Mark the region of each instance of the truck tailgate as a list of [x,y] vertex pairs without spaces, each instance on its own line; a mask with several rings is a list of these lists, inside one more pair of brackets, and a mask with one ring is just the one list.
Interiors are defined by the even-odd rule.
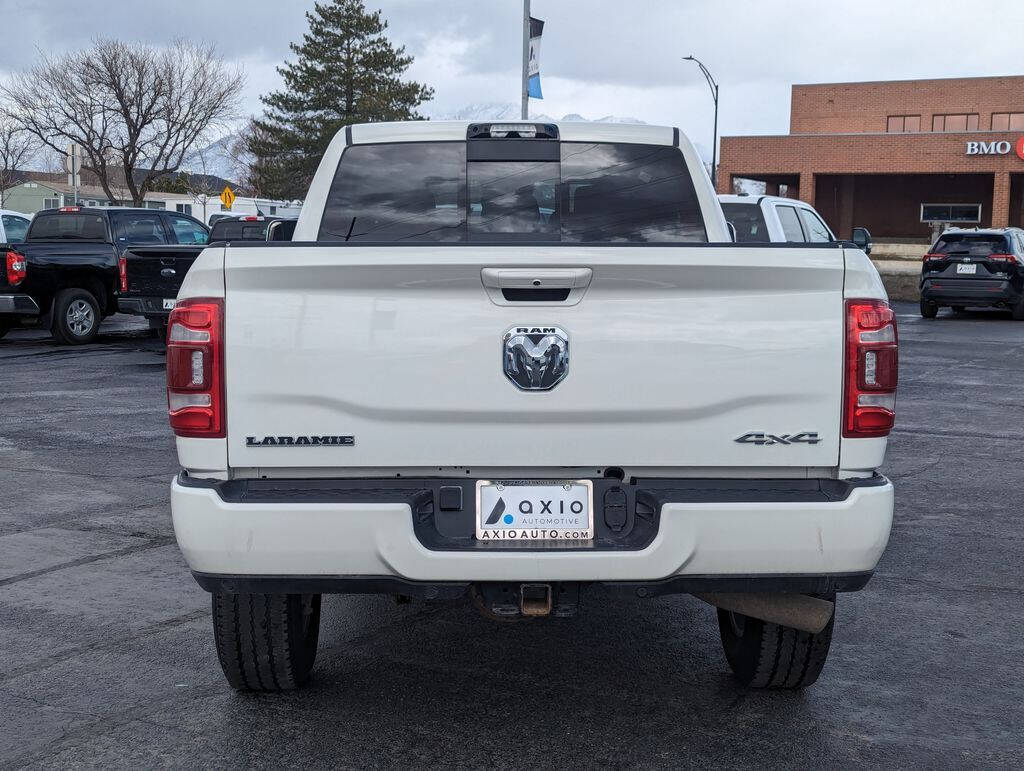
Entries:
[[[227,430],[230,466],[269,469],[496,467],[830,467],[838,465],[842,379],[844,254],[841,248],[702,246],[321,246],[230,247],[225,250]],[[564,329],[569,339],[568,374],[550,390],[521,390],[504,374],[504,334],[513,327]],[[529,292],[509,293],[515,300],[492,299],[481,279],[484,268],[514,269],[521,278],[534,270],[590,268],[593,275],[581,297],[533,302]],[[803,442],[736,441],[760,433],[782,437],[805,434]],[[318,444],[312,437],[352,436],[352,443]]]
[[126,268],[128,287],[128,296],[148,296],[172,299],[176,297],[185,276],[204,246],[168,245],[164,246],[132,247],[125,251]]

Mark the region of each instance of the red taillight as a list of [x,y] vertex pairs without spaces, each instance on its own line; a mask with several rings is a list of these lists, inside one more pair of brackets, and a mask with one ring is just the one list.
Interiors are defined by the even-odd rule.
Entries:
[[126,266],[126,256],[120,256],[118,262],[118,266],[120,282],[120,289],[121,293],[127,293],[128,289]]
[[80,211],[80,207],[76,206],[63,206],[65,207],[60,207],[58,211],[64,213],[72,213]]
[[26,257],[14,251],[7,251],[5,260],[6,266],[6,276],[8,285],[15,286],[21,283],[25,278],[27,274],[27,262]]
[[846,338],[843,436],[849,438],[881,437],[888,435],[894,424],[895,399],[898,377],[898,336],[893,312],[885,301],[871,299],[846,300]]
[[167,393],[170,425],[176,435],[186,437],[220,438],[225,436],[225,422],[223,380],[224,343],[223,326],[224,299],[202,299],[182,299],[170,314],[167,330]]
[[1012,254],[992,254],[988,256],[989,260],[1009,262],[1013,262],[1016,261],[1016,256]]
[[947,256],[943,254],[930,253],[923,255],[923,261],[936,260],[941,260]]

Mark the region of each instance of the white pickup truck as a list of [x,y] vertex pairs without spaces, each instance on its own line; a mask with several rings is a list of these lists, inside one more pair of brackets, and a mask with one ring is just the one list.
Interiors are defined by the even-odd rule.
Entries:
[[[810,243],[827,243],[836,241],[834,234],[817,211],[805,202],[787,197],[741,194],[722,194],[718,196],[725,218],[734,230],[736,243],[767,242]],[[870,256],[872,246],[870,233],[864,227],[854,227],[850,237],[856,246]]]
[[817,680],[833,635],[835,596],[865,586],[887,544],[893,515],[893,486],[879,473],[893,421],[897,370],[897,332],[881,281],[864,253],[848,243],[738,245],[731,242],[721,208],[695,150],[677,129],[637,125],[418,122],[350,126],[326,150],[290,244],[244,243],[207,247],[189,271],[168,325],[168,404],[182,470],[171,485],[172,513],[178,543],[199,584],[212,593],[215,637],[223,672],[236,689],[292,689],[308,679],[316,653],[321,594],[378,592],[431,599],[469,597],[488,615],[504,617],[567,616],[577,611],[581,591],[604,587],[593,598],[691,593],[716,606],[726,659],[740,681],[753,687],[800,688]]

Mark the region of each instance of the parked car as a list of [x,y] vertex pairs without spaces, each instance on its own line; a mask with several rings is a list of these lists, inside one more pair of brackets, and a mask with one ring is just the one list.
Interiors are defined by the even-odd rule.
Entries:
[[[142,247],[128,249],[122,259],[124,267],[122,289],[119,299],[119,308],[122,313],[144,316],[161,337],[166,330],[166,320],[175,303],[177,293],[189,269],[205,245],[197,231],[194,242],[179,238],[178,246]],[[218,218],[209,233],[209,242],[266,241],[288,241],[294,231],[296,219],[247,215]]]
[[1015,320],[1024,320],[1024,230],[1016,228],[986,229],[963,229],[955,228],[944,231],[923,258],[920,286],[920,312],[923,318],[935,318],[940,308],[946,306],[960,312],[968,307],[994,307],[1010,309]]
[[7,243],[16,244],[24,241],[29,226],[31,222],[31,217],[20,212],[0,209],[0,243]]
[[[836,241],[836,237],[819,213],[810,205],[800,200],[768,195],[754,196],[743,194],[723,194],[718,196],[726,219],[734,227],[737,243],[769,242],[808,243],[824,243]],[[853,228],[852,241],[867,254],[871,254],[871,237],[865,228]]]
[[[308,678],[316,655],[321,593],[381,592],[435,598],[470,595],[488,615],[506,618],[573,615],[582,591],[598,586],[630,598],[689,592],[715,605],[726,659],[740,681],[752,687],[801,688],[819,678],[833,635],[836,594],[865,586],[889,540],[894,487],[879,471],[894,418],[897,348],[895,321],[877,272],[862,250],[841,242],[734,245],[700,157],[678,130],[643,125],[449,123],[356,124],[337,134],[318,168],[291,244],[243,242],[208,246],[187,273],[169,322],[167,368],[169,414],[182,470],[171,485],[171,505],[176,539],[199,584],[213,594],[214,638],[224,674],[235,689],[292,689]],[[750,271],[749,255],[763,247],[772,271]]]

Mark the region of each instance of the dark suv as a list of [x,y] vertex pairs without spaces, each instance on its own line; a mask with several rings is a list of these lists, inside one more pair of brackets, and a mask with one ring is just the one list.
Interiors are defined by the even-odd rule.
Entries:
[[1002,307],[1012,311],[1014,319],[1024,320],[1024,230],[1016,228],[995,229],[946,230],[924,256],[920,289],[920,312],[924,318],[934,318],[941,306],[950,306],[957,312],[967,307]]

